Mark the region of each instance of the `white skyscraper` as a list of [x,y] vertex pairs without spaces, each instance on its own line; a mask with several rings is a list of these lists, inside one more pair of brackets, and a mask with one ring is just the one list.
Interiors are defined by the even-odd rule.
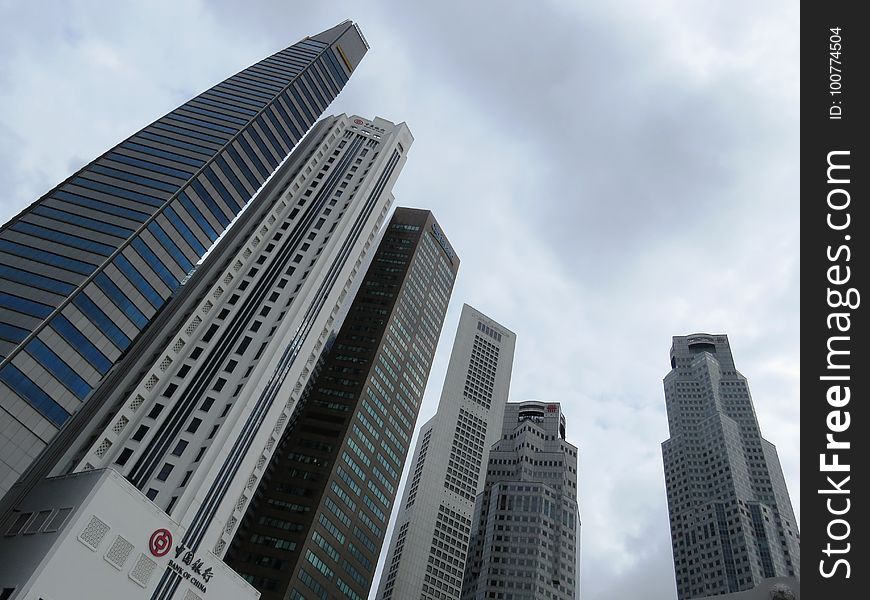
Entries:
[[[325,118],[309,135],[206,261],[186,284],[185,295],[171,304],[173,327],[162,328],[154,339],[135,348],[116,389],[107,391],[100,408],[64,448],[54,448],[52,475],[110,467],[117,470],[183,528],[175,536],[175,547],[223,556],[330,333],[363,273],[393,199],[391,191],[413,139],[406,125],[344,116]],[[159,580],[152,599],[181,598],[187,586],[177,572],[154,573]]]
[[437,412],[421,429],[388,552],[377,595],[378,600],[459,599],[476,497],[483,489],[490,447],[499,439],[509,390],[516,335],[468,305],[464,304]]

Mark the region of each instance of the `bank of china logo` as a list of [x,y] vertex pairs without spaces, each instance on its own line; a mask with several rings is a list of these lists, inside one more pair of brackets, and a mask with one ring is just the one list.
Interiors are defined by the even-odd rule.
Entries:
[[171,548],[173,539],[171,534],[167,529],[163,528],[154,531],[149,540],[149,549],[152,555],[156,557],[161,557],[167,554]]

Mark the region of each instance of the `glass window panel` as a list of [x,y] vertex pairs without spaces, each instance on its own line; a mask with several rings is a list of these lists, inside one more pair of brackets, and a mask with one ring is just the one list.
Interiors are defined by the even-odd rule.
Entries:
[[179,200],[186,211],[196,222],[202,230],[212,242],[216,240],[218,236],[218,234],[199,209],[184,192],[181,192],[178,197]]
[[0,322],[0,339],[6,340],[16,344],[23,340],[30,332],[19,327],[6,323]]
[[227,89],[221,89],[219,85],[205,93],[210,97],[219,97],[249,108],[254,115],[259,111],[265,103],[265,101],[260,99],[254,99],[234,93],[233,90]]
[[164,182],[139,175],[122,171],[122,170],[98,164],[94,164],[90,166],[90,171],[98,173],[124,181],[168,192],[173,192],[178,189],[178,185]]
[[11,229],[76,248],[106,256],[110,255],[115,249],[114,247],[104,244],[37,225],[21,221],[17,221],[9,228]]
[[14,242],[6,240],[0,240],[0,249],[14,255],[62,268],[70,271],[86,275],[90,274],[96,269],[95,265],[90,264],[77,260],[68,258],[48,251],[40,250]]
[[81,377],[43,342],[39,338],[34,338],[25,346],[25,351],[35,359],[49,372],[53,375],[80,400],[84,400],[92,389],[85,380]]
[[[313,106],[320,111],[323,111],[329,103],[324,97],[312,77],[313,70],[309,68],[302,76],[303,80],[306,85],[303,85],[303,90],[308,90],[312,93],[307,95]],[[315,97],[318,102],[316,105],[314,101],[315,99]],[[314,98],[310,95],[313,94]]]
[[94,367],[99,373],[104,374],[111,368],[112,364],[104,354],[64,316],[59,314],[54,317],[50,323],[50,327],[62,337]]
[[191,261],[165,231],[159,223],[152,221],[147,226],[148,231],[156,238],[158,242],[169,254],[182,270],[186,273],[192,269],[193,265]]
[[[313,124],[316,119],[314,115],[309,108],[304,99],[305,94],[301,90],[302,86],[298,85],[298,80],[292,87],[291,96],[296,102],[298,106],[306,118],[303,122],[307,124]],[[312,102],[312,106],[314,106],[313,101]]]
[[[207,94],[196,98],[195,103],[218,109],[229,112],[236,116],[248,117],[249,118],[255,116],[258,111],[256,109],[240,106],[238,101],[225,98],[212,98]],[[245,122],[250,119],[244,119]]]
[[53,400],[44,391],[12,364],[7,364],[0,371],[0,379],[44,416],[59,427],[70,417],[69,413]]
[[175,290],[180,282],[144,242],[142,239],[137,237],[132,241],[131,245],[145,262],[160,278],[171,290]]
[[212,169],[216,168],[213,163],[210,168],[206,168],[203,173],[222,198],[227,206],[233,211],[238,211],[242,208],[237,200],[232,195]]
[[184,180],[189,179],[191,175],[196,171],[192,168],[186,168],[183,170],[144,160],[113,152],[106,154],[107,159],[163,174],[179,178]]
[[106,295],[139,329],[143,329],[148,323],[148,319],[145,316],[126,294],[102,271],[94,278],[98,286]]
[[[289,151],[289,147],[285,148],[278,140],[269,126],[265,116],[265,112],[258,117],[256,121],[260,126],[261,129],[272,144],[278,155],[279,159],[283,159]],[[279,164],[280,160],[278,160]]]
[[251,187],[256,190],[260,187],[261,182],[252,172],[245,161],[241,157],[235,148],[231,146],[228,151],[235,165],[241,170]]
[[72,224],[99,232],[115,236],[121,238],[126,238],[133,233],[133,229],[111,224],[46,206],[40,205],[31,209],[33,213],[63,222]]
[[56,293],[63,295],[67,295],[73,292],[76,287],[71,284],[57,280],[53,278],[17,268],[11,266],[0,264],[0,278]]
[[[264,165],[247,140],[244,135],[237,137],[237,140],[246,156],[250,159],[254,166],[257,170],[259,175],[259,181],[265,181],[271,171]],[[253,135],[253,128],[248,128],[247,133],[249,135]]]
[[165,300],[135,267],[123,254],[118,254],[112,262],[116,267],[145,298],[156,309],[160,308],[163,304]]
[[297,140],[302,138],[302,133],[288,114],[284,107],[283,102],[279,99],[277,99],[272,105],[273,108],[278,110],[291,132]]
[[117,348],[123,352],[129,346],[131,341],[115,323],[84,293],[78,293],[72,303],[95,324]]
[[219,125],[205,120],[192,117],[173,112],[171,115],[166,117],[167,121],[177,121],[201,127],[210,130],[232,134],[236,133],[237,129],[235,128]]
[[189,112],[199,114],[208,117],[217,121],[234,124],[243,125],[247,124],[248,119],[233,115],[214,110],[210,107],[206,108],[206,105],[199,100],[194,103],[189,103],[185,105],[184,110]]
[[[165,150],[129,141],[122,144],[123,148],[137,151],[138,152],[192,166],[197,168],[204,164],[205,160],[175,153]],[[148,140],[152,142],[157,140]]]
[[194,179],[191,184],[199,197],[217,220],[224,227],[230,224],[230,220],[213,199],[211,195],[197,179]]
[[[179,134],[189,138],[193,138],[218,144],[223,145],[225,141],[224,139],[211,135],[184,127],[180,124],[176,125],[162,121],[158,121],[151,126],[157,129],[161,129]],[[212,154],[217,150],[210,150],[210,154]]]
[[[97,199],[87,197],[65,190],[59,190],[53,193],[53,197],[73,204],[132,220],[138,223],[144,222],[150,215],[147,213],[124,207]],[[89,193],[90,190],[83,190],[84,193]]]
[[200,257],[205,254],[206,249],[195,234],[190,229],[178,214],[171,206],[167,206],[164,210],[164,215],[170,222],[175,229],[180,233],[183,238]]
[[234,170],[231,168],[222,155],[218,155],[215,161],[225,177],[229,179],[231,184],[245,203],[252,195],[238,178]]
[[[118,196],[146,204],[151,206],[158,207],[162,205],[163,200],[157,197],[153,197],[142,193],[120,187],[100,181],[91,180],[80,177],[74,177],[70,182],[83,187],[104,192],[111,195]],[[95,168],[100,165],[94,165]],[[104,168],[103,171],[109,170]]]

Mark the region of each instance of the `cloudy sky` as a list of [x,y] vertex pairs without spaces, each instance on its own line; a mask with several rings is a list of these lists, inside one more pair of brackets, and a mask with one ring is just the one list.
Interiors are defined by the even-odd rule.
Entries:
[[668,435],[661,380],[667,371],[671,335],[702,331],[729,334],[738,369],[749,379],[763,434],[777,446],[799,516],[799,417],[798,2],[785,0],[692,2],[676,0],[481,2],[386,3],[258,1],[22,2],[0,0],[0,218],[3,222],[98,154],[213,84],[301,38],[351,18],[359,23],[372,48],[331,110],[407,122],[416,140],[395,191],[399,204],[432,209],[463,261],[419,422],[433,414],[462,302],[470,303],[518,334],[510,400],[538,399],[563,402],[568,418],[568,440],[580,447],[583,600],[634,598],[640,585],[647,600],[674,600],[675,592],[660,444]]

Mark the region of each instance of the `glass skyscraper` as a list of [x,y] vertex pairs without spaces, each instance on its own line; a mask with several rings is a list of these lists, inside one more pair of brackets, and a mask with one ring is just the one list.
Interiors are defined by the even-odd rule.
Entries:
[[674,337],[670,355],[672,369],[663,380],[670,436],[662,445],[677,590],[680,600],[724,594],[753,588],[763,579],[774,577],[799,577],[800,565],[799,532],[775,446],[762,437],[746,378],[736,370],[727,336],[700,334]]
[[397,490],[459,263],[430,211],[397,208],[337,336],[302,398],[251,502],[227,554],[227,563],[262,592],[262,600],[289,598],[367,598]]
[[357,26],[350,20],[279,52],[223,81],[131,136],[67,179],[0,228],[0,494],[4,493],[102,380],[185,281],[192,269],[338,94],[368,48]]

